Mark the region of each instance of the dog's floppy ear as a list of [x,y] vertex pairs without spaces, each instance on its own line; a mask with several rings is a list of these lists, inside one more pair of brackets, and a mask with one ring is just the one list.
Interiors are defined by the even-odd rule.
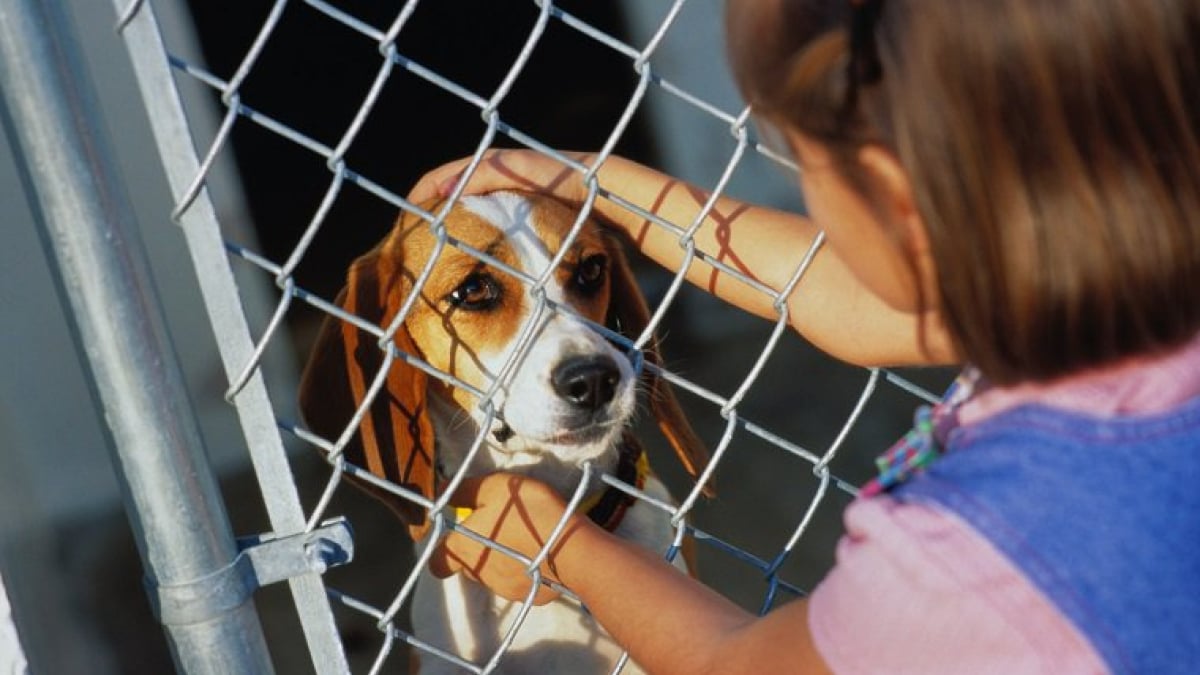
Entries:
[[[709,454],[705,445],[699,438],[684,415],[670,385],[661,377],[651,374],[647,368],[642,376],[648,384],[650,406],[660,429],[691,476],[696,477],[709,462]],[[611,293],[609,315],[627,337],[636,338],[649,325],[651,314],[624,253],[622,243],[612,232],[607,238],[610,259]],[[657,366],[662,365],[657,338],[653,336],[644,349],[645,359]],[[712,495],[712,486],[705,486],[704,494]]]
[[[346,460],[394,483],[431,498],[435,482],[433,429],[426,410],[426,373],[397,359],[392,363],[384,386],[378,393],[344,450]],[[376,336],[336,317],[328,316],[324,321],[302,376],[299,399],[302,416],[310,429],[328,440],[338,439],[367,394],[384,361]],[[405,298],[398,280],[402,270],[398,245],[389,245],[398,233],[399,226],[388,239],[352,263],[346,285],[335,302],[347,312],[386,329]],[[429,527],[423,507],[368,482],[347,478],[385,503],[407,524],[414,539],[421,538]],[[415,345],[403,325],[395,334],[394,344],[403,352],[420,357]]]

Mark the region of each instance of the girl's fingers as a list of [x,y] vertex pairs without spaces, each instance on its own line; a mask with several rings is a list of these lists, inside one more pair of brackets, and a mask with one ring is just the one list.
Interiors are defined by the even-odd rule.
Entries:
[[[546,487],[527,478],[506,474],[492,474],[484,477],[465,479],[449,500],[452,505],[471,508],[471,514],[459,526],[489,538],[532,558],[544,545],[544,537],[561,515],[561,500],[555,499]],[[494,592],[510,600],[522,601],[528,596],[532,581],[524,562],[492,548],[464,534],[452,532],[440,542],[431,555],[428,569],[438,579],[460,574],[482,583]],[[543,604],[557,597],[557,592],[540,585],[534,597],[535,604]],[[532,512],[547,510],[545,516],[549,523],[534,524]]]
[[462,177],[462,173],[460,172],[452,175],[448,178],[442,180],[437,187],[438,197],[447,197],[455,190]]
[[[436,578],[443,579],[458,573],[482,584],[500,596],[513,601],[524,601],[528,596],[533,579],[527,573],[523,563],[505,554],[489,548],[461,534],[451,533],[436,548],[429,561],[429,570]],[[534,595],[533,601],[535,605],[545,604],[558,597],[559,593],[544,585],[540,585]]]
[[431,573],[437,578],[446,578],[460,572],[464,572],[473,577],[472,570],[477,569],[481,558],[486,548],[466,537],[455,533],[451,533],[441,541],[432,554],[428,564]]
[[[446,578],[466,568],[474,568],[487,550],[484,546],[466,537],[451,532],[435,549],[429,561],[430,571],[438,578]],[[464,479],[449,500],[451,506],[477,509],[480,505],[480,492],[488,477]]]
[[458,507],[466,507],[474,509],[482,505],[481,500],[481,494],[490,482],[497,480],[496,476],[502,476],[502,474],[492,474],[485,476],[464,478],[455,491],[450,497],[449,504]]
[[[450,162],[430,171],[421,178],[409,193],[408,200],[416,204],[420,204],[435,198],[447,195],[453,188],[462,172],[469,165],[471,157]],[[450,189],[442,192],[448,182]]]
[[[408,199],[417,204],[434,198],[449,196],[465,177],[466,181],[463,194],[480,194],[503,189],[511,189],[550,193],[569,202],[578,202],[582,199],[583,187],[578,170],[540,153],[529,150],[493,149],[487,151],[469,177],[463,176],[472,159],[468,157],[448,163],[431,171],[421,178],[409,194]],[[588,154],[567,151],[566,156],[586,165]]]

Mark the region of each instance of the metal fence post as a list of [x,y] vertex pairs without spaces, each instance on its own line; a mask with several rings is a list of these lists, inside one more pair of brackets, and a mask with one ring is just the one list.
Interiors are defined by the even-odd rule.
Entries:
[[[125,496],[127,511],[138,539],[148,582],[160,599],[194,588],[193,582],[204,579],[218,581],[232,570],[238,553],[203,448],[178,365],[165,332],[156,294],[148,279],[148,267],[107,143],[98,125],[98,112],[65,11],[58,3],[35,0],[0,0],[0,117],[21,165],[22,177],[73,322],[74,335],[92,379],[94,395],[102,407]],[[257,616],[246,594],[234,591],[204,604],[201,612],[165,611],[163,619],[178,668],[189,673],[262,673],[272,669]]]

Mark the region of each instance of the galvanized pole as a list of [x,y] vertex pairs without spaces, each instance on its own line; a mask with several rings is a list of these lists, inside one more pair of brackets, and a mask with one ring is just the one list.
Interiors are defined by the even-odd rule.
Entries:
[[159,607],[178,669],[188,673],[270,673],[272,669],[258,617],[238,578],[237,551],[203,447],[177,361],[165,333],[159,300],[149,279],[147,261],[104,134],[93,93],[63,4],[41,0],[0,0],[0,115],[18,161],[29,199],[69,310],[77,343],[91,376],[94,395],[104,413],[129,516],[141,551],[147,582]]

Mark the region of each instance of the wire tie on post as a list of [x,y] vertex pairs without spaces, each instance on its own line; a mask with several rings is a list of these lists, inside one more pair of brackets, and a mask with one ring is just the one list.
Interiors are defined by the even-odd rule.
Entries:
[[322,574],[328,569],[348,563],[353,559],[354,547],[350,525],[344,516],[328,521],[314,531],[279,537],[269,534],[239,539],[239,552],[228,565],[212,573],[187,582],[167,585],[156,585],[151,578],[145,581],[153,611],[163,625],[183,625],[197,623],[217,617],[246,602],[258,589],[277,582],[312,573]]

